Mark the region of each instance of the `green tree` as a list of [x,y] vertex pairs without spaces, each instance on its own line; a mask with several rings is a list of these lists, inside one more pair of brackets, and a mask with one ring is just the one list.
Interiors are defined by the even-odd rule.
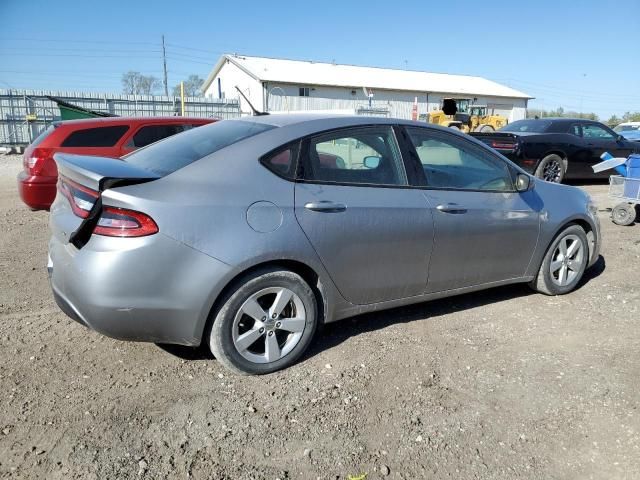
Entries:
[[640,121],[640,112],[630,112],[628,111],[623,115],[622,120],[624,122],[635,122]]
[[151,95],[159,88],[160,84],[159,80],[155,77],[151,75],[144,75],[136,71],[130,71],[123,74],[121,81],[123,89],[123,93],[127,94],[144,95]]
[[556,109],[547,111],[538,109],[528,109],[527,118],[532,118],[539,117],[537,118],[554,117],[579,118],[593,120],[597,121],[599,118],[595,113],[591,112],[586,112],[565,111],[561,106]]
[[606,123],[611,127],[614,127],[618,125],[622,121],[616,115],[612,115],[607,121]]
[[[184,82],[184,92],[186,97],[202,96],[201,88],[205,80],[198,75],[191,74]],[[180,96],[180,83],[173,88],[173,96]]]

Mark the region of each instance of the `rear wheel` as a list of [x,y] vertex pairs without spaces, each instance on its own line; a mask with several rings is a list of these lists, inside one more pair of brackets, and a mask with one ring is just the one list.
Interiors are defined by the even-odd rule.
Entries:
[[571,225],[562,231],[551,244],[543,260],[536,278],[529,284],[533,289],[547,295],[559,295],[568,293],[576,287],[583,275],[587,265],[589,256],[588,240],[585,232],[579,225]]
[[486,124],[484,125],[480,125],[477,130],[477,131],[487,133],[493,132],[496,130],[490,125],[486,125]]
[[536,177],[552,183],[561,183],[566,173],[566,168],[565,161],[558,154],[550,154],[543,158],[536,170],[534,174]]
[[226,367],[240,374],[264,374],[273,372],[291,365],[299,358],[311,342],[317,323],[317,308],[315,296],[308,284],[296,273],[284,270],[270,270],[256,273],[244,279],[233,291],[228,294],[213,320],[208,337],[210,348],[215,357]]
[[629,203],[620,203],[613,208],[611,215],[612,220],[615,224],[623,226],[627,226],[633,224],[636,218],[636,209],[634,205]]

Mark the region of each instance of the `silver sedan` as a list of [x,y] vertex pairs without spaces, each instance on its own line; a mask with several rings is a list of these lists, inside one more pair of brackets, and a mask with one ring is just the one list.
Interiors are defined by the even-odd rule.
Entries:
[[598,259],[600,244],[599,223],[591,200],[581,189],[537,180],[494,151],[470,137],[450,130],[404,120],[338,116],[297,115],[268,115],[223,121],[176,135],[119,160],[57,154],[60,182],[50,218],[49,268],[53,293],[58,305],[72,318],[99,332],[119,339],[195,345],[205,342],[222,364],[240,373],[259,374],[272,372],[294,363],[309,346],[318,325],[363,313],[519,282],[547,295],[567,294],[578,285],[585,270]]

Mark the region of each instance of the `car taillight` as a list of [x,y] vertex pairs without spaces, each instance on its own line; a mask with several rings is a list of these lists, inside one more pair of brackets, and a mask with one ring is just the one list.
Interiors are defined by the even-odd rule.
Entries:
[[158,226],[152,218],[145,214],[133,210],[104,206],[98,222],[93,233],[99,235],[115,237],[141,237],[155,234],[159,231]]
[[37,176],[46,174],[45,170],[48,170],[48,164],[54,162],[53,155],[53,149],[47,148],[34,148],[33,150],[26,152],[23,161],[23,165],[26,172],[30,175]]
[[[137,211],[121,208],[106,206],[102,206],[99,218],[92,233],[98,235],[114,237],[141,237],[156,234],[159,230],[157,224],[150,216]],[[99,196],[98,192],[77,183],[63,176],[59,176],[58,189],[68,200],[75,215],[86,220]]]
[[81,218],[87,218],[98,197],[98,192],[95,191],[77,183],[63,176],[59,176],[58,189],[62,195],[66,197],[75,215]]
[[508,150],[512,150],[515,149],[516,145],[515,143],[500,142],[494,141],[491,144],[492,147],[496,149]]

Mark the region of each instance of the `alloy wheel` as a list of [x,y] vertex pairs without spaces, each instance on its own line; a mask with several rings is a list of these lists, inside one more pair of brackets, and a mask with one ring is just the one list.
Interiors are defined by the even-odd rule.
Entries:
[[561,239],[554,252],[550,264],[551,279],[555,284],[563,287],[571,284],[580,273],[583,267],[585,248],[580,238],[575,235],[567,235]]
[[304,305],[300,297],[291,290],[283,287],[271,287],[260,290],[249,297],[241,306],[234,318],[232,334],[234,347],[241,356],[254,363],[270,363],[278,360],[288,354],[299,342],[303,334],[306,324],[306,313]]
[[543,172],[543,179],[548,182],[559,183],[561,178],[562,167],[558,161],[552,160],[547,163],[544,167]]

